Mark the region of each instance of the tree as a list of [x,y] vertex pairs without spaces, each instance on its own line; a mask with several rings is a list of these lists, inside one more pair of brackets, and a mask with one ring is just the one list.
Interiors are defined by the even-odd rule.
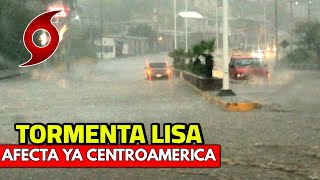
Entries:
[[174,68],[180,70],[184,70],[185,68],[185,62],[186,54],[184,49],[179,49],[175,50],[169,53],[169,55],[172,59],[173,57],[173,64]]
[[320,22],[318,21],[312,21],[308,22],[302,23],[298,25],[295,31],[297,35],[298,39],[298,41],[297,45],[302,48],[315,52],[317,55],[319,59],[320,57]]
[[[0,40],[1,38],[0,45],[0,52],[4,57],[4,58],[8,60],[13,60],[9,61],[14,65],[18,63],[21,63],[27,60],[31,56],[25,48],[24,49],[23,38],[24,30],[30,22],[39,12],[35,11],[30,11],[27,7],[25,2],[23,2],[12,0],[5,0],[1,2],[0,11]],[[36,7],[33,9],[41,9]]]
[[305,22],[298,24],[295,30],[296,35],[297,39],[297,44],[298,48],[294,50],[294,51],[290,53],[283,59],[281,63],[286,64],[312,64],[316,63],[320,64],[320,25],[319,21],[311,21],[309,22]]
[[[193,46],[191,50],[187,53],[182,49],[174,50],[173,52],[169,53],[169,56],[173,58],[174,60],[173,64],[176,69],[189,71],[197,75],[210,78],[211,76],[212,78],[212,70],[214,66],[214,61],[212,53],[214,52],[215,48],[215,39],[207,41],[204,41],[204,40],[197,44]],[[190,59],[189,63],[187,65],[186,63],[186,59]]]
[[[199,44],[197,44],[192,47],[192,53],[194,58],[193,64],[194,65],[190,67],[193,69],[191,69],[195,74],[200,75],[206,77],[212,77],[212,71],[214,64],[213,56],[212,53],[214,52],[215,46],[215,39],[207,41],[202,40]],[[204,57],[204,61],[202,64],[201,61]]]

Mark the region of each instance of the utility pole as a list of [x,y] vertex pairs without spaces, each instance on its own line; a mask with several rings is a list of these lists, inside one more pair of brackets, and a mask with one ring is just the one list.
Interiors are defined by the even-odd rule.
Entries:
[[103,40],[104,28],[103,25],[104,27],[103,22],[103,17],[102,12],[103,8],[103,4],[102,1],[104,0],[100,0],[100,13],[101,27],[101,59],[104,59],[103,50]]
[[218,94],[218,96],[236,96],[236,94],[230,89],[229,84],[229,43],[228,44],[229,38],[229,26],[228,19],[229,21],[228,12],[228,0],[223,0],[223,49],[224,67],[223,72],[224,70],[223,81],[223,85],[222,89]]
[[267,21],[266,8],[266,4],[264,4],[264,22],[265,28],[264,26],[265,31],[264,40],[265,44],[265,48],[266,48],[268,44],[267,39]]
[[275,0],[275,38],[276,54],[276,61],[280,60],[279,59],[279,55],[278,40],[278,0]]
[[293,30],[294,26],[293,28],[294,24],[293,9],[293,0],[290,0],[290,52],[294,51],[293,50]]
[[186,47],[185,48],[185,52],[188,52],[188,17],[187,16],[188,12],[187,14],[188,10],[188,4],[187,0],[185,0],[185,27],[186,25],[185,30],[185,38],[186,44],[185,42]]
[[158,22],[159,11],[158,13],[159,9],[155,8],[154,9],[153,19],[155,24],[156,38],[156,52],[159,52],[160,49],[159,48],[160,44],[159,43],[158,37],[159,39],[159,20]]
[[91,25],[90,30],[90,41],[92,44],[93,40],[93,28],[95,24],[94,20],[92,19],[96,19],[94,17],[94,15],[92,12],[91,17],[88,18],[91,19],[90,24]]
[[177,17],[176,4],[176,0],[174,0],[174,45],[176,51],[177,49]]
[[218,14],[219,14],[218,11],[218,1],[216,4],[216,54],[218,52],[219,46],[219,29]]
[[310,0],[308,3],[308,21],[312,20],[311,19],[311,7],[312,1]]

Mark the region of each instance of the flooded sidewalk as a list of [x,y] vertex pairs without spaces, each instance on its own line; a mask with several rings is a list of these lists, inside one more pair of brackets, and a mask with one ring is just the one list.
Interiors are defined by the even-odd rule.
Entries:
[[[230,80],[230,88],[238,95],[233,97],[222,97],[225,101],[230,102],[234,102],[238,103],[243,102],[255,102],[261,104],[263,108],[273,111],[299,111],[318,112],[318,108],[320,104],[320,95],[316,87],[320,87],[320,72],[316,71],[279,71],[273,73],[271,79],[267,80],[257,79],[241,81]],[[216,95],[218,92],[208,92],[212,95]]]

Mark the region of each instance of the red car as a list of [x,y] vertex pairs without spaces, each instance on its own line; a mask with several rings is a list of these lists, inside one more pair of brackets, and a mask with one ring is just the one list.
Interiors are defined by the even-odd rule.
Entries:
[[249,56],[232,56],[229,66],[229,75],[231,79],[240,80],[245,80],[249,79],[253,77],[258,77],[265,78],[267,79],[270,75],[268,71],[267,65],[263,63],[262,59]]

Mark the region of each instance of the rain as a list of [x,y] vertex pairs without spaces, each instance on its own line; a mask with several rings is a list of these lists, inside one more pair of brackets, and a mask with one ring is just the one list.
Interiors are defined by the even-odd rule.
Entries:
[[[221,168],[165,168],[153,169],[149,168],[47,169],[0,169],[0,176],[7,179],[174,179],[320,179],[320,10],[320,0],[129,0],[0,0],[0,144],[18,144],[18,135],[14,128],[14,123],[143,123],[149,136],[151,123],[200,123],[206,144],[221,144]],[[34,18],[43,13],[51,10],[63,10],[50,20],[59,33],[59,47],[47,61],[31,67],[20,68],[19,65],[29,61],[31,53],[25,48],[23,37],[26,27]],[[38,46],[44,48],[50,43],[50,35],[44,30],[33,34],[33,43]],[[155,70],[149,66],[153,63],[166,63],[162,70]],[[238,104],[258,104],[250,108]]]

